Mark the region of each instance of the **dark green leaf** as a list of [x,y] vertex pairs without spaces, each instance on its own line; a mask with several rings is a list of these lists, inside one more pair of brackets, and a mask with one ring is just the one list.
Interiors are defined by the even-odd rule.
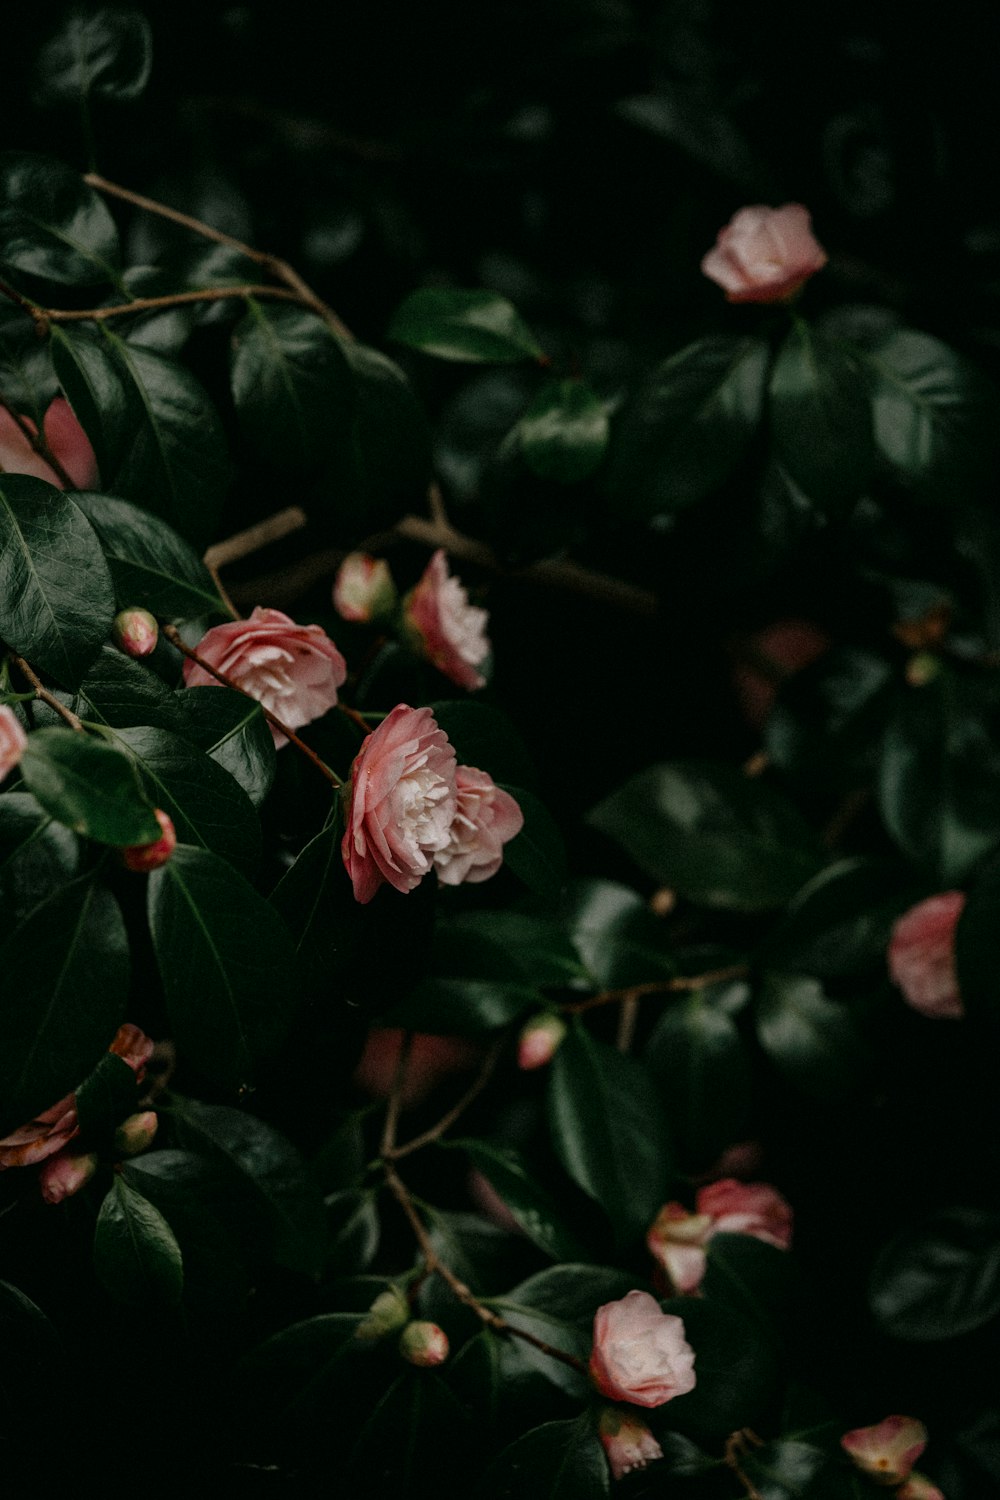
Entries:
[[669,948],[665,927],[636,892],[627,887],[608,880],[575,881],[568,889],[564,903],[565,919],[571,937],[596,989],[611,989],[648,981],[658,976],[669,977],[677,971]]
[[119,609],[140,605],[161,618],[177,621],[225,611],[210,575],[193,548],[167,523],[127,501],[105,495],[84,492],[73,496],[98,535],[110,570]]
[[454,1493],[453,1484],[459,1479],[466,1482],[471,1456],[469,1449],[474,1437],[466,1410],[438,1372],[408,1370],[394,1381],[368,1416],[357,1436],[344,1470],[345,1493],[362,1500],[380,1500],[389,1495],[395,1500],[422,1500],[427,1495],[429,1474],[442,1491]]
[[723,1233],[712,1236],[707,1247],[707,1267],[700,1290],[702,1295],[718,1305],[733,1307],[740,1315],[758,1323],[764,1337],[774,1342],[776,1334],[787,1326],[793,1310],[796,1290],[796,1263],[791,1255],[748,1234]]
[[276,763],[273,736],[259,704],[245,695],[220,685],[189,688],[177,696],[176,703],[180,721],[179,732],[189,738],[214,761],[231,775],[255,805],[260,805],[270,789],[274,778]]
[[[749,1451],[741,1462],[741,1467],[755,1487],[761,1500],[803,1500],[817,1494],[812,1484],[828,1460],[820,1448],[795,1440],[783,1439],[767,1443],[763,1447]],[[844,1492],[838,1483],[830,1493],[839,1495]]]
[[35,799],[25,792],[11,792],[0,797],[0,898],[10,921],[25,915],[56,888],[69,882],[78,872],[81,849],[78,839],[60,823],[49,816]]
[[881,1254],[873,1270],[870,1287],[871,1306],[880,1323],[895,1337],[922,1341],[953,1339],[982,1326],[1000,1314],[1000,1214],[981,1209],[954,1208],[940,1211],[897,1237]]
[[60,162],[41,155],[8,152],[0,156],[0,264],[10,271],[21,272],[56,283],[86,286],[116,280],[119,251],[115,222],[101,198],[71,169]]
[[120,100],[134,100],[142,93],[148,80],[152,62],[152,38],[149,23],[140,12],[125,7],[101,7],[88,13],[79,8],[71,11],[56,34],[41,49],[37,63],[36,101],[40,104],[81,103],[92,97]]
[[587,820],[619,843],[648,875],[699,904],[731,910],[758,911],[782,905],[817,869],[822,861],[811,832],[790,804],[760,781],[724,764],[692,763],[659,764],[639,773],[592,810]]
[[426,415],[403,371],[385,355],[356,341],[343,344],[343,351],[353,376],[354,400],[348,441],[340,454],[327,444],[326,465],[332,464],[338,488],[331,517],[338,534],[351,537],[365,535],[391,525],[425,493],[430,471],[429,433]]
[[0,479],[0,633],[6,643],[67,688],[74,688],[107,636],[115,610],[111,579],[96,535],[73,499],[41,480],[22,475],[1,474]]
[[181,1252],[171,1228],[158,1210],[121,1176],[116,1174],[113,1185],[104,1201],[97,1220],[94,1241],[94,1266],[96,1274],[113,1300],[135,1307],[147,1307],[154,1303],[177,1304],[181,1299],[184,1278]]
[[749,1128],[752,1091],[751,1066],[735,1023],[726,1009],[726,985],[699,990],[668,1000],[647,1045],[643,1058],[660,1086],[670,1127],[686,1162],[710,1166],[727,1146],[746,1138]]
[[49,344],[38,339],[33,321],[27,313],[11,304],[0,309],[0,389],[4,404],[11,410],[30,418],[38,429],[42,429],[45,412],[58,391]]
[[341,832],[338,820],[333,820],[301,852],[295,862],[278,883],[270,899],[286,923],[293,939],[299,983],[307,990],[320,989],[328,993],[354,952],[359,936],[355,919],[358,910],[341,857]]
[[275,1049],[288,1027],[294,1003],[291,986],[294,975],[293,951],[287,929],[275,912],[233,868],[208,851],[179,844],[168,863],[152,873],[147,889],[150,928],[173,1030],[179,1049],[205,1077],[230,1090],[252,1086],[257,1063]]
[[869,775],[875,761],[894,688],[894,670],[883,656],[853,648],[835,648],[783,685],[765,726],[765,749],[779,767],[796,773],[806,784],[820,777],[850,786]]
[[542,350],[514,307],[505,299],[489,291],[424,288],[410,294],[396,311],[389,329],[389,338],[443,359],[501,363],[541,357]]
[[761,420],[768,346],[762,339],[717,336],[694,343],[660,365],[644,382],[620,416],[612,424],[607,483],[617,514],[637,520],[692,504],[720,487],[735,469]]
[[532,1242],[556,1261],[585,1261],[586,1253],[570,1227],[564,1222],[560,1209],[546,1189],[531,1176],[523,1157],[512,1149],[473,1139],[449,1141],[449,1145],[466,1153],[473,1165],[489,1182]]
[[855,858],[842,860],[822,871],[803,887],[765,943],[763,953],[768,966],[792,972],[807,973],[823,979],[834,979],[875,969],[883,971],[891,927],[896,918],[919,898],[920,892],[905,867],[883,859]]
[[248,1427],[281,1433],[288,1430],[300,1438],[324,1423],[333,1404],[357,1370],[353,1358],[364,1350],[355,1335],[362,1313],[338,1312],[315,1316],[285,1328],[272,1335],[242,1360],[235,1373],[237,1399],[241,1414],[245,1413]]
[[326,1270],[328,1274],[343,1275],[361,1272],[368,1268],[377,1253],[381,1235],[381,1226],[373,1190],[350,1188],[327,1197],[327,1240],[329,1247]]
[[181,717],[177,698],[148,665],[133,660],[112,645],[105,645],[85,675],[70,705],[84,720],[117,728],[144,726],[166,729],[179,729]]
[[115,1126],[136,1109],[138,1094],[136,1075],[133,1069],[124,1059],[113,1053],[107,1051],[76,1091],[76,1104],[81,1131],[88,1140],[96,1133]]
[[504,848],[504,862],[529,888],[540,896],[554,900],[558,897],[567,876],[567,855],[559,828],[548,810],[532,792],[510,784],[501,786],[518,803],[524,818],[523,828]]
[[391,1008],[384,1017],[384,1024],[442,1034],[477,1035],[509,1024],[521,1015],[544,1007],[543,997],[536,989],[517,981],[464,978],[435,977],[420,981],[407,997]]
[[108,891],[87,878],[54,891],[8,934],[0,949],[0,971],[5,975],[4,1044],[0,1057],[0,1096],[4,1131],[22,1124],[78,1086],[110,1044],[122,1020],[129,981],[128,941],[120,910]]
[[775,362],[770,388],[770,415],[778,458],[792,478],[808,496],[822,506],[847,506],[857,498],[870,477],[874,454],[871,409],[864,375],[849,347],[830,340],[797,319]]
[[149,843],[161,837],[152,804],[144,794],[131,759],[100,739],[62,727],[37,729],[30,736],[19,766],[26,785],[47,812],[78,834],[117,847]]
[[682,1318],[685,1338],[694,1350],[696,1385],[692,1391],[672,1399],[668,1405],[648,1415],[656,1432],[659,1422],[709,1448],[719,1447],[727,1435],[742,1428],[756,1426],[769,1409],[776,1393],[779,1372],[773,1344],[761,1336],[759,1324],[742,1316],[734,1307],[691,1297],[676,1297],[661,1304],[665,1312]]
[[610,1471],[596,1434],[592,1414],[586,1413],[575,1419],[549,1422],[520,1436],[495,1459],[477,1485],[477,1495],[483,1500],[596,1500],[610,1494]]
[[550,1066],[547,1101],[550,1132],[557,1155],[573,1180],[604,1208],[620,1241],[625,1242],[646,1229],[664,1200],[671,1170],[664,1117],[651,1076],[639,1061],[593,1038],[583,1025],[576,1023],[559,1048]]
[[447,735],[456,752],[458,763],[487,771],[497,783],[505,782],[530,787],[535,783],[536,773],[530,752],[521,736],[506,714],[494,706],[473,701],[439,700],[430,705],[435,720]]
[[[586,977],[587,972],[561,922],[554,918],[513,910],[485,910],[462,914],[438,925],[438,937],[445,935],[449,939],[448,952],[456,956],[466,948],[470,961],[476,948],[490,965],[489,969],[469,968],[466,972],[499,977],[517,977],[540,987],[569,985]],[[436,964],[440,973],[449,972]]]
[[809,976],[773,973],[765,977],[756,1007],[757,1034],[761,1045],[787,1079],[808,1094],[828,1100],[859,1087],[870,1062],[868,1046],[846,1005],[828,1000],[819,981]]
[[565,484],[576,483],[588,477],[600,464],[608,443],[609,423],[603,405],[587,384],[579,380],[550,381],[536,396],[519,424],[521,450],[528,465],[539,477]]

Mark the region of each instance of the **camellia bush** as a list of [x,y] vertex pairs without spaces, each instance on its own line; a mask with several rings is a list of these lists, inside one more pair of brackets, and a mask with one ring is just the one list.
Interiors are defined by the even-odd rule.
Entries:
[[[732,201],[729,220],[671,272],[707,322],[688,339],[650,326],[622,358],[613,300],[595,292],[588,333],[512,274],[386,273],[391,306],[357,338],[317,218],[303,258],[264,249],[229,201],[174,177],[103,175],[151,76],[153,32],[137,11],[72,11],[40,43],[20,142],[0,158],[0,886],[4,908],[0,1031],[0,1465],[27,1495],[82,1476],[154,1493],[200,1479],[220,1493],[564,1500],[621,1495],[761,1500],[983,1497],[1000,1481],[1000,1208],[995,1080],[1000,959],[1000,531],[996,518],[1000,401],[988,371],[892,304],[838,295],[837,246],[803,203]],[[649,125],[651,100],[632,99],[624,117]]]

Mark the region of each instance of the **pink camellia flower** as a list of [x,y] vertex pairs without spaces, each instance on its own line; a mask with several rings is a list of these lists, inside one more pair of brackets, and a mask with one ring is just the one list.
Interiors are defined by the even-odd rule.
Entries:
[[4,779],[19,762],[27,743],[27,736],[10,705],[0,705],[0,780]]
[[400,703],[365,740],[354,762],[347,795],[346,828],[342,843],[342,856],[359,902],[368,903],[384,881],[403,893],[412,890],[433,867],[434,855],[448,848],[456,806],[456,759],[454,750],[428,708],[415,709]]
[[945,1500],[943,1493],[939,1488],[924,1476],[914,1471],[907,1480],[895,1493],[895,1500]]
[[706,1245],[717,1233],[746,1234],[784,1251],[791,1243],[793,1216],[791,1207],[776,1189],[765,1183],[743,1183],[729,1177],[700,1189],[696,1196],[696,1211],[691,1215],[680,1203],[670,1202],[662,1209],[647,1234],[647,1246],[675,1289],[684,1295],[695,1292],[703,1280],[707,1264]]
[[347,621],[365,623],[390,613],[395,605],[397,596],[395,585],[387,563],[362,552],[352,552],[344,558],[338,570],[333,588],[333,603],[338,612]]
[[618,1480],[630,1473],[644,1469],[650,1462],[663,1457],[663,1451],[644,1421],[618,1407],[602,1407],[598,1421],[598,1434],[611,1468],[614,1480]]
[[595,1315],[593,1348],[588,1370],[598,1390],[610,1399],[654,1408],[692,1390],[696,1382],[694,1371],[694,1352],[686,1341],[683,1321],[677,1316],[663,1313],[655,1298],[646,1292],[633,1289],[623,1298],[601,1306]]
[[54,1205],[75,1194],[93,1177],[98,1165],[98,1157],[92,1152],[77,1154],[64,1150],[46,1160],[39,1175],[41,1194],[46,1203]]
[[809,277],[826,265],[828,257],[811,232],[811,216],[803,205],[792,203],[777,209],[761,205],[741,208],[718,234],[715,245],[700,262],[703,273],[723,288],[729,302],[769,303],[790,300]]
[[141,659],[151,654],[157,645],[159,633],[156,619],[150,612],[140,607],[132,607],[118,612],[112,624],[112,635],[115,643],[124,654],[136,659]]
[[503,862],[503,846],[523,829],[524,819],[520,806],[510,794],[497,787],[489,774],[467,765],[456,768],[456,807],[446,846],[434,854],[434,863],[440,882],[446,885],[457,885],[464,882],[479,883],[494,875]]
[[[347,671],[343,656],[319,625],[299,625],[279,610],[257,606],[248,620],[232,621],[209,629],[197,646],[198,654],[213,668],[262,705],[292,730],[321,717],[335,705]],[[184,660],[184,681],[187,686],[219,686],[218,679],[191,659]],[[271,725],[275,746],[282,747],[288,737]]]
[[[74,486],[79,489],[95,488],[99,482],[96,459],[90,443],[65,398],[59,396],[51,402],[43,417],[43,435],[48,448]],[[60,489],[64,488],[63,480],[46,460],[37,452],[7,407],[0,405],[0,470],[38,477]],[[38,434],[36,425],[29,417],[21,416],[19,420],[32,435]]]
[[161,809],[157,808],[153,811],[161,829],[161,837],[146,844],[129,846],[122,849],[121,854],[126,868],[137,873],[148,873],[160,867],[169,860],[177,844],[176,830],[170,817]]
[[518,1043],[517,1066],[524,1071],[531,1071],[547,1065],[565,1038],[567,1028],[560,1016],[550,1011],[535,1016],[525,1024],[520,1033]]
[[876,1425],[852,1430],[841,1437],[841,1446],[858,1468],[886,1485],[897,1485],[909,1477],[914,1464],[923,1452],[927,1441],[927,1433],[923,1424],[914,1418],[892,1414]]
[[964,1011],[958,987],[955,965],[955,930],[966,900],[965,894],[959,891],[948,891],[922,901],[903,914],[893,925],[888,951],[888,964],[890,976],[911,1006],[925,1016],[935,1019],[963,1017]]
[[435,667],[457,685],[471,691],[483,687],[486,680],[478,669],[490,654],[490,644],[485,632],[489,616],[487,610],[470,605],[467,592],[458,579],[449,574],[445,550],[435,552],[417,585],[404,599],[404,619],[411,637]]
[[[413,1033],[400,1096],[401,1107],[408,1108],[421,1102],[441,1083],[450,1077],[470,1071],[482,1059],[482,1048],[460,1037]],[[401,1028],[375,1028],[370,1031],[353,1076],[356,1085],[374,1098],[388,1099],[394,1081],[404,1033]]]
[[399,1349],[403,1357],[410,1363],[419,1368],[430,1368],[441,1364],[447,1359],[449,1352],[449,1341],[447,1336],[437,1324],[422,1320],[416,1320],[407,1324],[400,1336]]

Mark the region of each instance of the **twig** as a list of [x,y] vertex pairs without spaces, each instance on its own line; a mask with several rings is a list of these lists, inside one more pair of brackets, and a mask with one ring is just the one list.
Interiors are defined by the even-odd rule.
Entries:
[[223,583],[217,566],[212,564],[205,564],[211,577],[221,601],[225,605],[233,620],[240,620],[242,616],[232,600]]
[[619,1052],[627,1054],[631,1048],[635,1033],[639,1010],[639,996],[632,994],[622,1001],[619,1014],[618,1029],[615,1046]]
[[685,993],[727,981],[746,977],[749,971],[747,963],[738,963],[693,976],[677,976],[666,979],[646,982],[625,988],[605,991],[581,1001],[563,1003],[561,1009],[564,1013],[578,1014],[603,1005],[615,1003],[620,1004],[654,994]]
[[34,670],[24,658],[13,652],[9,652],[10,659],[24,677],[33,687],[36,697],[44,702],[50,707],[74,730],[81,733],[85,732],[83,724],[79,717],[50,692],[41,682]]
[[307,514],[296,504],[278,512],[263,521],[241,531],[208,548],[203,558],[206,567],[220,569],[245,558],[307,525]]
[[749,1500],[762,1500],[761,1495],[741,1466],[740,1459],[746,1456],[750,1446],[758,1448],[764,1446],[763,1442],[755,1432],[747,1428],[730,1434],[726,1441],[723,1461],[739,1480]]
[[[259,705],[265,718],[317,767],[320,773],[338,789],[344,785],[342,780],[293,730],[262,704]],[[194,649],[186,645],[174,625],[166,624],[162,627],[163,633],[179,651],[224,685],[233,689],[254,702],[260,702],[228,676],[217,670]]]
[[502,1051],[504,1039],[500,1037],[489,1050],[475,1079],[466,1092],[452,1108],[445,1113],[437,1123],[400,1146],[390,1143],[388,1147],[383,1145],[382,1158],[396,1161],[437,1140],[451,1128],[485,1088],[493,1073]]
[[256,284],[245,284],[238,286],[203,288],[148,297],[141,297],[122,303],[84,309],[63,309],[29,305],[28,309],[39,324],[87,321],[101,322],[122,316],[197,303],[252,297],[302,303],[304,298],[290,289]]

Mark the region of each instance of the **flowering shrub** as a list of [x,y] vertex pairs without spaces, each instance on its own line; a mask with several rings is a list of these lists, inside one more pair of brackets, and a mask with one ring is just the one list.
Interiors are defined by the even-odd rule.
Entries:
[[831,118],[754,19],[715,4],[571,5],[474,17],[527,40],[470,55],[458,11],[385,14],[349,1],[303,31],[286,10],[236,5],[158,30],[129,7],[76,7],[26,48],[34,11],[9,17],[8,150],[0,156],[0,1342],[4,1474],[14,1494],[188,1486],[378,1500],[597,1500],[602,1497],[961,1500],[996,1488],[1000,1312],[995,1066],[1000,952],[1000,592],[998,332],[989,173],[953,173],[968,141],[936,113],[919,193],[892,153],[918,149],[913,114],[857,103],[883,54],[867,12],[823,18],[845,67]]

